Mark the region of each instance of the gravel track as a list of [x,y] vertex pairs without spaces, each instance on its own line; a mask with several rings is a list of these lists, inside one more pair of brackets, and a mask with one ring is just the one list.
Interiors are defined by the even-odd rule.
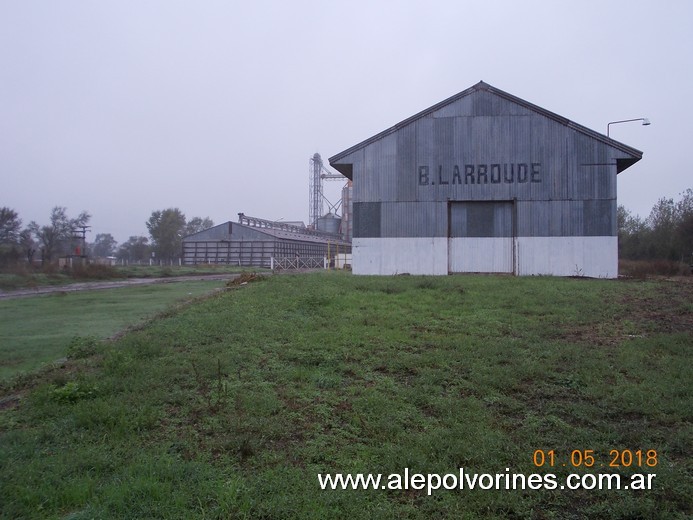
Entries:
[[241,275],[237,273],[232,274],[221,274],[199,275],[157,278],[133,278],[124,280],[112,281],[101,281],[77,283],[59,286],[40,286],[33,288],[8,291],[0,291],[0,300],[31,297],[59,293],[63,293],[83,291],[98,290],[166,283],[170,283],[190,281],[198,281],[231,280]]

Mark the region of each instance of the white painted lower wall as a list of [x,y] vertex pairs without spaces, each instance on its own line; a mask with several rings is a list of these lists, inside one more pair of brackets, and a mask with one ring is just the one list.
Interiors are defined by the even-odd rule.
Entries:
[[513,273],[513,239],[509,237],[496,238],[486,237],[468,237],[464,238],[449,238],[449,272],[454,273],[476,272],[483,273]]
[[[448,258],[448,238],[354,238],[352,243],[353,273],[363,275],[391,275],[405,273],[435,275],[445,275],[449,272],[512,272],[512,267],[506,271],[508,264],[508,244],[513,239],[490,239],[468,238],[450,239],[450,251],[453,255]],[[616,278],[618,274],[618,256],[617,237],[520,237],[515,239],[515,258],[514,267],[518,275],[585,276],[599,278]]]
[[354,238],[352,242],[352,255],[353,259],[352,273],[362,275],[390,275],[406,273],[412,274],[443,275],[448,275],[447,238],[419,238],[407,237],[405,238]]
[[516,238],[517,274],[522,275],[585,276],[599,278],[616,278],[618,274],[618,248],[617,237],[608,236],[594,237],[522,237]]

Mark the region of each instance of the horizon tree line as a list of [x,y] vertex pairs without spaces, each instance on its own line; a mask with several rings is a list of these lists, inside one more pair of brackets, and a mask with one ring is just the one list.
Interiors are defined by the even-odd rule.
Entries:
[[66,207],[55,206],[51,211],[47,225],[41,225],[32,220],[25,228],[17,211],[9,207],[0,207],[0,267],[22,263],[27,263],[31,265],[40,260],[41,265],[55,261],[58,257],[76,254],[97,257],[115,257],[121,261],[134,262],[148,261],[154,253],[155,258],[165,261],[171,261],[180,257],[182,237],[213,227],[215,223],[208,217],[194,217],[188,220],[179,208],[170,208],[154,211],[145,224],[150,236],[132,236],[120,245],[110,233],[97,233],[94,241],[86,244],[86,251],[81,250],[81,240],[75,232],[88,224],[92,216],[84,210],[75,217],[70,217]]
[[[617,211],[619,258],[633,260],[666,260],[693,264],[693,189],[689,188],[680,194],[680,199],[676,201],[672,198],[661,198],[656,202],[647,218],[641,218],[620,205]],[[48,223],[42,226],[33,220],[24,228],[17,212],[9,207],[0,207],[0,267],[23,262],[32,264],[38,259],[44,264],[75,251],[75,230],[90,223],[91,215],[86,211],[82,211],[75,217],[69,217],[66,207],[56,206],[51,210]],[[110,233],[98,233],[83,254],[98,257],[115,257],[119,260],[130,262],[144,262],[153,257],[163,261],[172,261],[180,258],[183,237],[214,226],[214,222],[208,217],[194,217],[188,220],[180,208],[169,208],[162,210],[154,210],[145,224],[149,236],[132,235],[120,245]]]

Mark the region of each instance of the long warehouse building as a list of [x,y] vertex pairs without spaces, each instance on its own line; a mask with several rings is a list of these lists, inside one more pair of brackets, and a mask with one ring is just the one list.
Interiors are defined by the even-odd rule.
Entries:
[[534,275],[584,276],[614,278],[618,273],[617,236],[617,175],[642,158],[642,152],[482,82],[330,158],[329,164],[353,182],[353,273],[387,275],[401,273],[442,275],[460,272],[494,272]]
[[338,235],[320,232],[284,223],[249,217],[239,212],[239,223],[227,222],[182,238],[182,256],[184,265],[211,264],[263,267],[270,268],[274,261],[288,260],[293,268],[310,267],[322,267],[324,258],[333,258],[337,255],[351,253],[351,244],[345,241]]

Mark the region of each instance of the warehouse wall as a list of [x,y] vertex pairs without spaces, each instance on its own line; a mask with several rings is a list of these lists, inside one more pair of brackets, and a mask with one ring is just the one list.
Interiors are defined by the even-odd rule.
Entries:
[[492,238],[481,237],[464,239],[422,238],[356,238],[353,242],[353,273],[363,275],[393,275],[405,273],[414,274],[444,275],[450,273],[474,272],[495,273],[515,273],[521,275],[582,276],[600,278],[616,278],[618,273],[617,237],[540,237]]
[[[565,119],[481,84],[455,99],[416,116],[329,160],[339,171],[349,171],[353,179],[354,272],[382,270],[382,274],[405,271],[405,266],[432,274],[463,271],[508,272],[523,274],[586,274],[612,277],[617,275],[616,172],[639,159],[640,153]],[[457,204],[481,204],[468,208],[473,226],[488,227],[494,210],[483,206],[484,201],[502,209],[503,232],[460,233],[458,227],[465,224],[467,210]],[[437,242],[393,239],[444,239]],[[396,247],[404,248],[408,254],[395,255]],[[411,251],[417,244],[427,249],[421,252]],[[387,259],[376,258],[380,254],[387,254]]]
[[319,257],[341,253],[351,253],[350,244],[331,242],[307,238],[303,236],[284,231],[278,232],[282,236],[273,236],[270,231],[228,222],[183,238],[182,251],[184,265],[213,264],[244,266],[271,267],[271,258],[292,258],[298,256],[302,258]]

